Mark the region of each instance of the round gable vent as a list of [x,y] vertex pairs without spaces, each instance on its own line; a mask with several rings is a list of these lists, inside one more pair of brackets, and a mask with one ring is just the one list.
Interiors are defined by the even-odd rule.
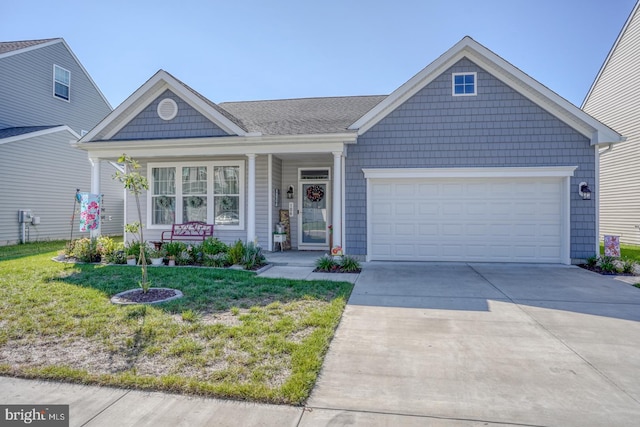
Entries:
[[178,111],[178,107],[175,101],[168,98],[164,98],[158,105],[157,110],[158,116],[162,119],[167,121],[172,119],[176,116]]

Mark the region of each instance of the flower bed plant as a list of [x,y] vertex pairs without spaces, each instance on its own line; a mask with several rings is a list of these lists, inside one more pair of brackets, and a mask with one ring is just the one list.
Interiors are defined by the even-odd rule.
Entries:
[[315,272],[347,273],[361,273],[361,266],[359,261],[354,257],[347,255],[339,257],[333,257],[325,254],[316,261],[315,266]]
[[599,257],[594,256],[587,258],[586,263],[579,265],[580,267],[605,275],[629,275],[631,276],[636,275],[636,268],[638,264],[635,260],[626,257],[622,258],[618,258],[604,255]]
[[144,252],[146,261],[152,258],[165,258],[174,260],[176,265],[189,266],[202,266],[222,268],[236,264],[242,266],[247,270],[254,270],[258,269],[267,263],[261,247],[252,242],[246,243],[239,240],[230,246],[216,238],[210,237],[200,244],[188,244],[178,241],[164,243],[161,249],[155,249],[148,245],[135,240],[125,244],[118,242],[107,236],[102,236],[93,241],[88,238],[79,239],[67,244],[64,253],[67,258],[72,258],[80,262],[99,262],[102,257],[103,262],[114,264],[125,264],[128,258],[135,258],[138,265],[141,261],[140,254]]

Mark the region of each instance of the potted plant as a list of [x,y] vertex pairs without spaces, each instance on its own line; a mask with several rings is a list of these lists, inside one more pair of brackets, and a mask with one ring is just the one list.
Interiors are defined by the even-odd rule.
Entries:
[[162,265],[164,260],[164,257],[166,253],[161,249],[154,249],[150,251],[150,258],[152,265],[157,266]]
[[186,250],[186,244],[177,241],[175,242],[168,242],[164,243],[162,248],[166,251],[166,254],[168,258],[168,263],[170,266],[174,266],[177,258]]
[[128,254],[127,256],[126,254],[126,259],[127,265],[134,265],[134,267],[137,263],[137,261],[136,256],[132,254]]

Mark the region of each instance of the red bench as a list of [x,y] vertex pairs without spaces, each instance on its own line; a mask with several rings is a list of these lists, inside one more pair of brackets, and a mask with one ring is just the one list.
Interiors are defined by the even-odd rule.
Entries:
[[161,237],[162,241],[186,240],[203,241],[208,237],[212,237],[214,228],[213,224],[207,224],[203,222],[189,222],[181,224],[173,224],[171,230],[163,231]]

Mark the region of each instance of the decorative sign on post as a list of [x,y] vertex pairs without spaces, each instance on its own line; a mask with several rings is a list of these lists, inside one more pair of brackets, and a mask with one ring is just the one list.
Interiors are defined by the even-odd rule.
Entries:
[[79,230],[82,232],[99,229],[100,223],[100,194],[80,193],[80,225]]
[[609,235],[604,235],[604,246],[605,256],[620,257],[620,247],[619,236]]

